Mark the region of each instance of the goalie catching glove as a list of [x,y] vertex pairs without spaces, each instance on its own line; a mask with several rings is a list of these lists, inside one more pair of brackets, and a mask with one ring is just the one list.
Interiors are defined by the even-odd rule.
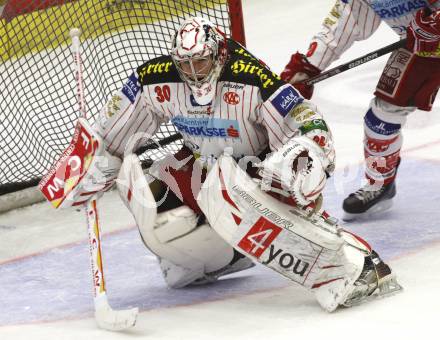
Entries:
[[260,169],[259,174],[262,179],[261,188],[266,191],[270,191],[293,197],[298,205],[305,206],[313,202],[318,198],[325,186],[327,175],[326,171],[328,160],[324,153],[315,143],[305,136],[292,139],[280,149],[273,153],[260,164]]

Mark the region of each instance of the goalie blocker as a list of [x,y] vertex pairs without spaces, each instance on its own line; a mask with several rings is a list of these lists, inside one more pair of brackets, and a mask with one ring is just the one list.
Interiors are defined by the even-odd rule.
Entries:
[[109,190],[113,185],[121,165],[121,160],[105,151],[102,139],[93,129],[87,120],[79,117],[72,141],[57,161],[39,183],[39,187],[46,199],[56,208],[64,208],[72,206],[79,206]]

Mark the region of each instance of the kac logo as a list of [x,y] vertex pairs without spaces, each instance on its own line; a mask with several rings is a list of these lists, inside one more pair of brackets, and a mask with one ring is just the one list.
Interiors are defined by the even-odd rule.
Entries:
[[238,94],[234,92],[228,91],[230,92],[226,92],[223,96],[223,99],[226,103],[231,105],[235,105],[239,104],[240,100],[240,98]]

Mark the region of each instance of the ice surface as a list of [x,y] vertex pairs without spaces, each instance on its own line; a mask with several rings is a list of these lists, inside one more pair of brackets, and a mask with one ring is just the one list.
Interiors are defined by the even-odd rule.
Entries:
[[[430,113],[418,111],[409,118],[404,134],[403,162],[399,171],[398,192],[393,210],[375,219],[346,224],[348,228],[367,238],[392,266],[405,290],[402,294],[330,314],[321,310],[312,295],[269,270],[260,266],[208,286],[175,290],[166,289],[153,255],[144,249],[130,214],[119,201],[115,192],[106,195],[100,203],[103,230],[104,264],[110,303],[116,308],[139,306],[141,311],[136,327],[124,333],[110,333],[97,329],[93,317],[93,303],[85,218],[83,213],[75,210],[57,212],[44,203],[0,215],[0,339],[125,339],[129,338],[162,339],[305,339],[323,337],[330,339],[415,339],[423,334],[436,334],[440,301],[440,184],[438,170],[440,166],[439,105]],[[342,198],[360,185],[362,174],[362,118],[386,58],[382,58],[317,85],[314,99],[332,127],[337,149],[337,171],[327,187],[325,206],[331,214],[340,217]],[[332,0],[317,0],[306,2],[279,0],[243,0],[248,49],[265,61],[277,72],[281,71],[293,51],[306,49],[309,39],[333,4]],[[395,41],[395,37],[389,28],[383,27],[367,42],[359,43],[343,57],[343,62]]]

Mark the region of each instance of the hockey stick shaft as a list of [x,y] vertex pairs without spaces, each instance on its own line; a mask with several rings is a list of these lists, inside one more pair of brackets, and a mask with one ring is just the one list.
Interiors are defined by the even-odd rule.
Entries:
[[149,150],[157,149],[163,146],[165,146],[182,138],[182,136],[180,133],[176,133],[166,137],[158,141],[157,143],[153,142],[147,144],[139,148],[135,151],[136,155],[140,155],[145,152]]
[[[96,199],[90,199],[84,205],[86,214],[89,242],[89,246],[91,261],[91,267],[93,283],[94,302],[95,308],[95,318],[98,325],[102,328],[115,331],[125,329],[135,325],[138,308],[128,310],[114,311],[110,306],[107,299],[104,276],[101,240],[101,236]],[[74,28],[70,32],[72,40],[72,51],[74,58],[75,68],[75,72],[78,106],[82,117],[86,118],[86,112],[82,71],[82,65],[80,45],[80,38],[81,30]]]
[[378,58],[382,56],[405,46],[406,42],[406,38],[391,44],[372,52],[350,61],[346,63],[335,67],[329,70],[325,71],[318,75],[314,77],[307,79],[303,83],[307,85],[313,85],[321,81],[332,77],[336,75],[364,64]]
[[[89,239],[89,243],[94,291],[94,298],[97,299],[100,295],[105,294],[105,286],[102,262],[102,256],[100,234],[100,230],[98,218],[96,200],[93,199],[84,204],[86,214]],[[80,113],[82,117],[87,118],[86,116],[82,70],[82,64],[80,46],[80,30],[76,29],[72,29],[70,33],[72,40],[72,52],[74,57],[77,101]]]
[[[310,78],[303,82],[304,84],[309,85],[313,85],[317,83],[349,70],[373,60],[378,58],[393,51],[405,46],[406,42],[406,38],[372,52],[331,69],[326,71],[322,73],[317,76]],[[182,136],[180,133],[176,133],[165,138],[161,140],[157,143],[150,143],[143,146],[138,149],[135,153],[139,155],[146,151],[159,148],[159,147],[167,145],[178,140],[182,138]]]
[[87,217],[87,221],[89,240],[89,245],[91,260],[91,267],[93,280],[94,292],[94,298],[95,300],[106,294],[105,284],[102,260],[101,239],[101,234],[99,224],[98,214],[96,200],[91,200],[87,202],[86,201],[85,205]]
[[81,32],[78,28],[74,28],[70,31],[70,35],[72,40],[72,44],[71,44],[74,61],[76,88],[77,102],[80,114],[82,118],[87,118],[86,114],[85,105],[84,91],[82,73],[83,75],[81,54],[80,45],[80,38]]

